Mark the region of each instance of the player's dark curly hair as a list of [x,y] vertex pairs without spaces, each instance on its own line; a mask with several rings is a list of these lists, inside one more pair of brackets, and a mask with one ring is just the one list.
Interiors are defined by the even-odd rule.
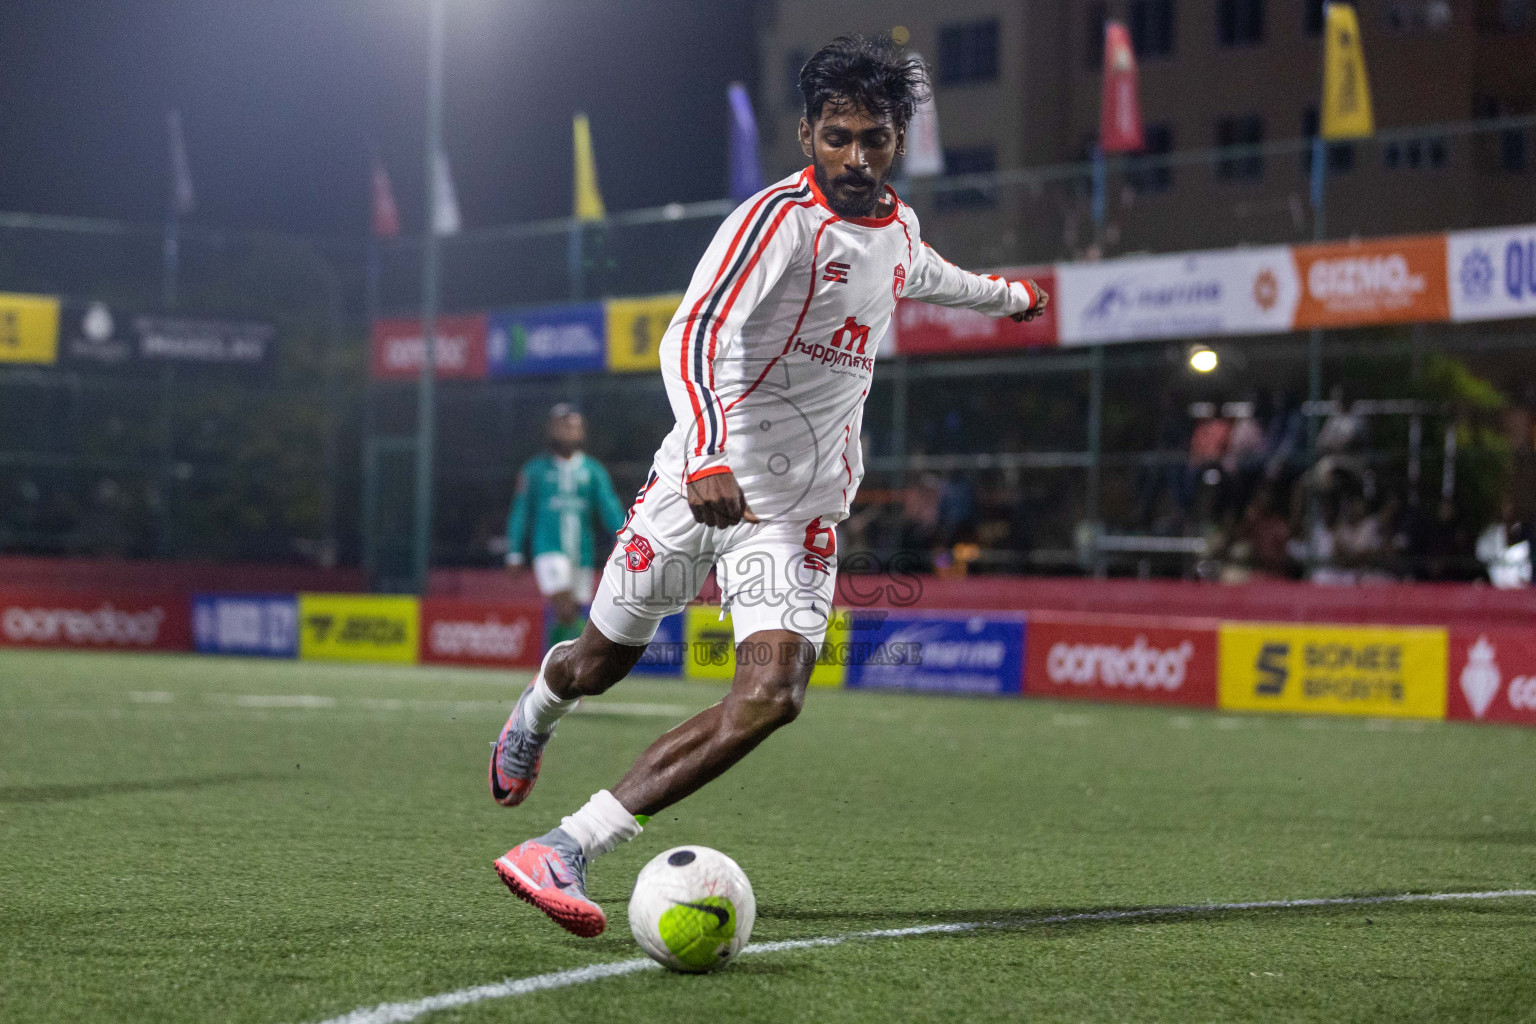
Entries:
[[813,55],[800,71],[799,86],[805,102],[805,117],[813,123],[829,103],[835,107],[848,105],[875,115],[888,116],[898,129],[908,124],[917,106],[931,94],[927,69],[920,59],[907,55],[887,39],[851,35],[838,37]]

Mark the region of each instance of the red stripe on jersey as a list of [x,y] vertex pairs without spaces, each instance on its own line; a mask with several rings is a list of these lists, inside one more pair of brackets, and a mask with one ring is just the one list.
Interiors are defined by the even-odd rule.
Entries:
[[685,483],[692,483],[709,476],[732,472],[729,466],[718,466],[704,469],[685,478]]
[[689,315],[680,354],[680,373],[691,402],[698,430],[698,442],[695,453],[701,455],[705,442],[704,412],[688,370],[689,357],[691,346],[687,340],[697,327],[697,320],[705,303],[724,275],[740,243],[762,206],[778,192],[791,191],[800,186],[797,182],[765,192],[754,205],[737,230],[725,254],[709,287],[702,294]]
[[816,290],[818,279],[816,268],[819,255],[819,242],[822,234],[826,228],[841,219],[835,215],[824,221],[814,237],[811,264],[810,287],[795,325],[787,338],[781,353],[772,358],[750,387],[724,408],[728,412],[748,396],[766,377],[778,360],[788,352],[803,323]]
[[[767,231],[742,272],[737,277],[736,282],[723,307],[715,317],[715,321],[710,331],[709,345],[706,360],[713,377],[713,364],[720,326],[727,320],[729,313],[745,282],[751,274],[770,241],[792,208],[814,206],[814,199],[782,204]],[[727,435],[727,427],[722,414],[719,444],[723,448]]]

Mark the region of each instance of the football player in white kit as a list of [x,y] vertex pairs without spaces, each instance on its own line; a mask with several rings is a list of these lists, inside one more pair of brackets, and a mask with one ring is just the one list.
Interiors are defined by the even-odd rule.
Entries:
[[551,649],[493,746],[488,778],[493,797],[508,807],[522,802],[536,780],[542,753],[560,718],[584,696],[603,693],[630,673],[663,619],[696,597],[712,567],[732,618],[737,648],[735,679],[726,698],[660,737],[611,790],[601,790],[552,831],[509,850],[494,865],[507,887],[576,935],[597,935],[607,924],[603,911],[585,896],[585,871],[592,859],[639,834],[646,819],[719,776],[799,712],[832,609],[837,561],[835,525],[845,518],[862,476],[861,419],[879,344],[901,296],[1023,321],[1041,313],[1048,298],[1034,283],[973,274],[954,267],[923,242],[917,217],[886,185],[914,109],[929,91],[925,67],[882,42],[843,36],[813,55],[799,76],[806,109],[798,132],[810,166],[750,198],[725,220],[703,258],[661,344],[662,376],[676,417],[608,559],[582,636]]

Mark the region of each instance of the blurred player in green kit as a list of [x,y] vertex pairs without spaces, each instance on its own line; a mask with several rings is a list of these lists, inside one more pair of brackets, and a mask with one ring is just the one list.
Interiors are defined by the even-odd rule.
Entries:
[[[507,566],[521,567],[531,546],[532,566],[539,589],[552,606],[556,621],[547,642],[552,645],[579,636],[584,625],[581,608],[590,601],[594,590],[596,553],[607,555],[616,533],[624,525],[625,515],[605,467],[582,451],[585,440],[585,419],[574,406],[562,403],[552,407],[545,429],[549,451],[531,459],[520,470],[507,529]],[[594,544],[593,524],[594,513],[604,534],[598,544]]]

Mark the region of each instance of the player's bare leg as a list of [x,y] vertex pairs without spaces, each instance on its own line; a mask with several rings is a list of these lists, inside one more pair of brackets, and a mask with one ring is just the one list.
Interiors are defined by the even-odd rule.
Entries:
[[[585,896],[585,870],[591,859],[638,835],[648,816],[686,797],[730,768],[778,728],[794,720],[801,708],[815,659],[815,647],[803,636],[787,630],[757,631],[738,646],[738,668],[727,698],[663,735],[646,750],[612,792],[603,789],[553,831],[511,849],[494,863],[499,876],[514,894],[535,906],[572,933],[584,936],[600,934],[607,924],[603,910]],[[598,693],[612,685],[613,672],[633,666],[618,660],[632,650],[603,639],[584,650],[579,642],[559,652],[558,669],[551,665],[545,672],[561,679],[562,692],[574,694]],[[754,644],[750,658],[741,652]]]
[[[737,667],[731,689],[725,699],[669,731],[652,744],[611,792],[631,814],[650,816],[679,801],[727,771],[777,729],[792,722],[800,712],[815,659],[815,648],[803,637],[787,629],[755,632],[738,647]],[[741,649],[751,645],[770,654],[765,657],[741,657]]]

